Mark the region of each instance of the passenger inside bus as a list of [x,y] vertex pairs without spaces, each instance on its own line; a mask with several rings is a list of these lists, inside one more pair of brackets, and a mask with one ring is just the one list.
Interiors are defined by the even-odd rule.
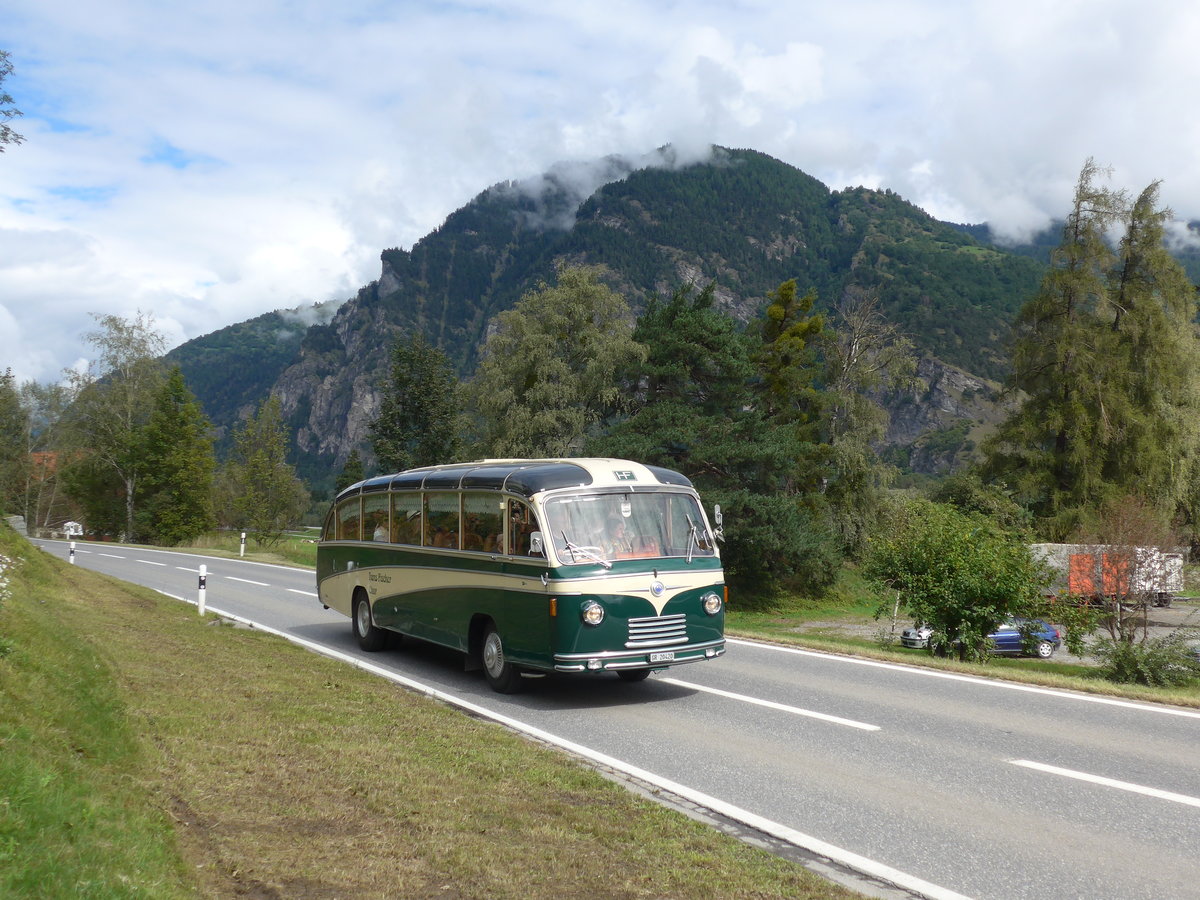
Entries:
[[507,518],[509,526],[509,553],[513,555],[528,556],[531,551],[531,535],[537,528],[536,520],[530,508],[521,502],[513,500],[509,504],[509,514]]
[[484,549],[484,540],[479,531],[479,525],[478,518],[474,516],[468,516],[464,521],[463,549],[470,550],[480,550]]

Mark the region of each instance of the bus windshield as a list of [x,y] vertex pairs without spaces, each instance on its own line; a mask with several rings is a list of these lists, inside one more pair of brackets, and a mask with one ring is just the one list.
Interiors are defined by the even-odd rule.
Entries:
[[693,556],[714,556],[714,544],[695,497],[686,493],[670,491],[615,493],[557,496],[546,503],[546,521],[549,542],[553,543],[559,559],[568,564],[595,562],[606,564],[613,560],[654,557],[683,557],[690,561]]

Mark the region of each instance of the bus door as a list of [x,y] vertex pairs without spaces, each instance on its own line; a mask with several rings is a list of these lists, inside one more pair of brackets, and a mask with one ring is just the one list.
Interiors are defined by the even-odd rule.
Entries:
[[522,650],[535,654],[546,653],[550,646],[551,636],[550,592],[545,581],[548,571],[544,534],[532,506],[520,500],[510,497],[506,503],[504,545],[507,551],[502,566],[503,573],[509,577],[510,590],[502,609],[508,624],[497,623],[503,631],[508,630],[511,636],[506,638],[515,651]]

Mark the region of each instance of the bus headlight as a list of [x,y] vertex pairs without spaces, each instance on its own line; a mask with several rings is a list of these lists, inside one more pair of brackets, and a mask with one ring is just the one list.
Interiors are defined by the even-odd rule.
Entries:
[[704,610],[708,614],[714,616],[720,612],[722,607],[722,601],[719,595],[710,591],[701,598]]
[[597,626],[602,622],[605,616],[604,608],[600,604],[595,601],[590,601],[581,608],[581,619],[586,625]]

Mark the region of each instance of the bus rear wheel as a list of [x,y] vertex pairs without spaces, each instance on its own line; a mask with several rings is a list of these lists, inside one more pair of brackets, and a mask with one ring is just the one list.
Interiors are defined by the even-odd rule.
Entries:
[[482,666],[487,680],[492,689],[500,693],[514,693],[520,689],[522,680],[520,672],[506,657],[502,640],[498,631],[494,625],[489,625],[483,642],[481,653]]
[[362,594],[355,596],[352,619],[353,631],[362,650],[372,652],[385,649],[389,643],[389,632],[374,625],[368,598]]

